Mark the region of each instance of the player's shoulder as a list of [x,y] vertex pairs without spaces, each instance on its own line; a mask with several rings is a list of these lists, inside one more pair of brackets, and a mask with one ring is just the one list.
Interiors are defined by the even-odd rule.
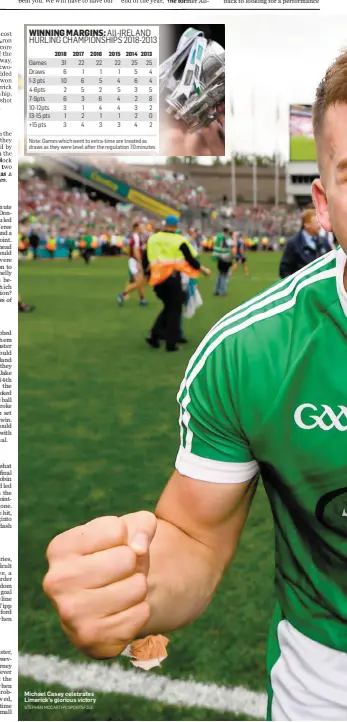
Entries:
[[281,353],[288,344],[288,340],[295,329],[305,325],[308,315],[306,310],[310,308],[310,318],[315,308],[317,316],[312,323],[317,323],[317,319],[337,298],[336,275],[336,251],[334,250],[313,262],[291,276],[278,282],[263,292],[252,298],[227,314],[215,324],[202,342],[191,360],[191,364],[204,365],[207,358],[219,357],[222,364],[236,364],[245,356],[252,357],[255,363],[261,363],[270,353]]
[[273,341],[282,339],[278,335],[283,327],[287,334],[289,327],[298,324],[305,314],[308,307],[316,307],[317,313],[321,313],[337,299],[336,273],[337,253],[333,250],[309,264],[292,275],[279,281],[268,289],[243,304],[225,317],[225,327],[233,331],[232,335],[240,335],[246,339],[251,337],[263,342],[267,339]]

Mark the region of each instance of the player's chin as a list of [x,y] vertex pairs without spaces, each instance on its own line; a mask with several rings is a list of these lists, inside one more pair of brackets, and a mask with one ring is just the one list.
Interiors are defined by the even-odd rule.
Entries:
[[330,216],[331,228],[337,243],[339,244],[347,256],[347,223],[345,218],[345,214],[341,214],[341,217],[342,218],[337,218],[340,214],[333,214],[330,209]]

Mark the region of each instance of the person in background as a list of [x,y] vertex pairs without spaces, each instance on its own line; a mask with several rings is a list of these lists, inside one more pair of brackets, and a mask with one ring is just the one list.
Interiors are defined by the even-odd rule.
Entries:
[[95,261],[96,256],[96,252],[98,248],[99,245],[97,236],[95,235],[92,236],[91,247],[91,256]]
[[156,233],[149,237],[144,255],[143,266],[145,270],[150,269],[150,278],[149,282],[156,294],[163,304],[163,309],[156,319],[146,341],[152,348],[160,348],[160,339],[165,338],[167,352],[174,352],[180,350],[178,345],[181,335],[181,323],[182,311],[186,298],[182,285],[181,273],[185,274],[190,278],[197,278],[200,272],[207,276],[211,273],[209,269],[202,266],[196,258],[196,254],[189,241],[177,232],[179,224],[179,220],[176,216],[170,215],[166,219],[164,228]]
[[235,232],[233,235],[233,259],[235,263],[233,271],[233,274],[241,264],[244,270],[244,275],[249,278],[250,277],[247,259],[244,253],[245,245],[243,235],[239,232]]
[[23,257],[27,249],[27,244],[28,240],[26,234],[23,229],[22,227],[20,231],[18,234],[18,252],[21,258],[22,257]]
[[314,208],[307,208],[302,215],[302,225],[300,231],[289,239],[283,254],[280,264],[279,274],[281,278],[288,277],[322,255],[331,251],[331,247],[329,243],[326,239],[319,236],[320,225]]
[[118,234],[117,235],[116,251],[116,255],[121,255],[123,250],[123,243],[124,235],[122,232]]
[[66,238],[65,241],[65,245],[68,251],[68,260],[71,261],[73,260],[73,252],[75,249],[75,240],[73,237],[73,233],[69,232],[71,233],[68,233]]
[[[190,294],[191,283],[196,283],[196,280],[190,278],[185,274],[181,274],[181,283],[184,294],[184,302],[182,310],[182,314],[180,320],[180,327],[179,338],[177,343],[184,344],[188,342],[184,334],[183,325],[183,319],[184,311],[187,306]],[[188,231],[188,239],[195,256],[198,256],[199,252],[196,241],[196,233],[195,229],[191,228]],[[179,227],[177,227],[176,233],[183,235],[183,230]],[[165,336],[162,336],[160,340],[166,341]]]
[[61,229],[57,231],[56,240],[58,253],[59,255],[59,247],[62,251],[65,247],[66,235],[66,230],[62,228]]
[[190,228],[188,234],[190,243],[196,252],[199,253],[200,251],[199,232],[194,228]]
[[82,256],[86,264],[88,265],[93,254],[94,250],[92,246],[93,240],[93,236],[88,233],[83,234],[79,244],[81,252],[81,256]]
[[264,235],[261,240],[261,247],[263,251],[267,251],[269,246],[269,238],[265,235]]
[[252,240],[252,244],[251,247],[252,251],[256,252],[258,250],[259,246],[259,236],[255,235]]
[[142,262],[147,236],[143,231],[142,223],[136,222],[133,225],[128,247],[129,257],[128,261],[129,277],[129,283],[126,285],[125,290],[117,295],[118,304],[122,306],[132,292],[137,290],[140,298],[139,306],[147,306],[148,304],[145,298],[145,290],[146,280],[143,271]]
[[213,250],[213,258],[217,260],[218,276],[216,282],[214,293],[215,296],[225,296],[227,293],[230,271],[232,264],[232,241],[230,228],[226,225],[221,233],[217,234]]
[[113,255],[117,255],[118,241],[118,237],[116,233],[116,230],[113,230],[115,231],[111,234],[109,247],[110,255],[115,256]]
[[37,260],[37,253],[40,243],[40,237],[35,227],[33,227],[28,236],[30,248],[31,246],[33,253],[33,260]]
[[56,247],[57,243],[55,235],[53,235],[53,231],[52,230],[49,237],[47,240],[46,245],[46,249],[48,253],[51,260],[53,260],[54,259]]

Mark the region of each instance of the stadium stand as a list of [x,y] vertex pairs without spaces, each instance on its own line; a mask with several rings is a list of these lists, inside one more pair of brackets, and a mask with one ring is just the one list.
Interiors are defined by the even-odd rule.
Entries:
[[[82,184],[83,179],[77,181],[61,176],[59,184],[55,175],[47,177],[39,166],[25,167],[19,176],[19,229],[20,237],[28,235],[34,230],[39,232],[42,247],[48,237],[54,236],[58,245],[60,236],[73,235],[77,237],[83,233],[102,234],[116,234],[124,238],[132,222],[136,219],[153,223],[158,214],[140,208],[126,199],[121,200]],[[180,171],[175,174],[166,168],[148,167],[141,168],[118,163],[115,158],[103,161],[102,172],[116,174],[119,180],[132,187],[137,187],[154,198],[181,210],[181,216],[185,227],[193,226],[208,237],[216,234],[225,223],[249,237],[266,235],[276,243],[280,237],[288,237],[296,232],[300,226],[300,210],[291,206],[267,207],[260,205],[255,208],[245,204],[234,206],[229,202],[212,203],[204,187],[195,185],[188,175]]]

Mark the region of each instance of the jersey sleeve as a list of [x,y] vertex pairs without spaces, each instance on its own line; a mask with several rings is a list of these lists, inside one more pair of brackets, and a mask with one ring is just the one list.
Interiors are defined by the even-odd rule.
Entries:
[[243,399],[238,387],[237,370],[237,362],[228,343],[223,342],[212,349],[205,340],[195,353],[188,367],[177,398],[180,408],[180,446],[176,460],[176,468],[181,474],[203,481],[221,483],[240,483],[251,479],[259,473],[258,465],[252,455],[248,441],[241,427],[236,406],[236,399]]

